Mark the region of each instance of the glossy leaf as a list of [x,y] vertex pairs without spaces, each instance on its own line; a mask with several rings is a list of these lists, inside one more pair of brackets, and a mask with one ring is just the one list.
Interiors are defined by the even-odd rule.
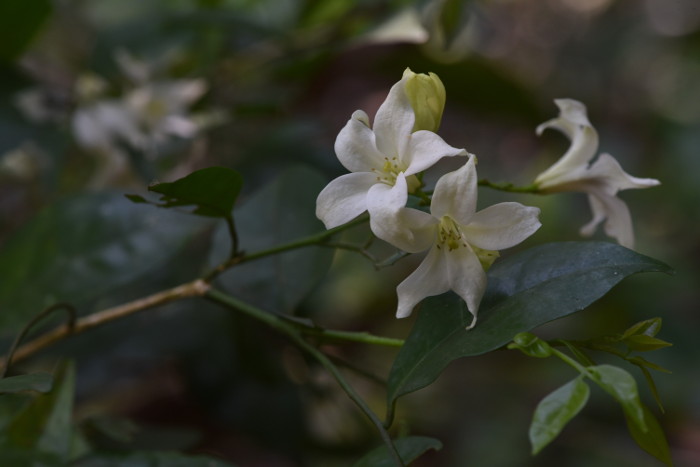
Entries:
[[[394,440],[394,444],[401,458],[406,465],[412,462],[429,450],[432,449],[438,451],[442,448],[442,443],[438,440],[433,438],[418,436],[410,436]],[[386,446],[383,445],[371,451],[352,466],[355,467],[393,467],[396,465],[390,455]]]
[[632,422],[637,426],[639,430],[645,432],[648,428],[645,423],[645,419],[641,403],[638,392],[636,381],[630,373],[618,367],[604,364],[588,368],[593,376],[593,380],[602,388],[616,399],[621,405],[626,416]]
[[209,217],[229,217],[242,187],[242,177],[237,171],[222,167],[211,167],[196,171],[184,177],[173,182],[159,183],[149,186],[148,190],[162,195],[159,201],[150,201],[140,195],[127,195],[127,198],[136,203],[146,203],[165,208],[175,208],[187,206],[194,206],[193,214]]
[[627,426],[630,433],[634,440],[642,449],[656,458],[668,466],[672,466],[673,462],[668,444],[664,432],[656,418],[650,410],[642,404],[643,415],[647,431],[641,430],[639,424],[633,419],[626,415]]
[[141,277],[178,253],[181,245],[208,224],[201,220],[178,213],[159,210],[129,203],[119,194],[97,194],[91,193],[66,199],[46,208],[12,237],[0,252],[0,328],[15,329],[48,306],[63,301],[76,305],[100,296],[108,291]]
[[9,62],[19,57],[39,31],[51,14],[52,5],[50,0],[1,0],[0,5],[0,28],[3,32],[3,38],[0,42],[0,61]]
[[590,391],[589,387],[580,376],[549,394],[539,403],[535,411],[529,431],[529,437],[532,447],[532,453],[536,454],[558,436],[567,423],[580,412],[587,403]]
[[479,321],[475,328],[468,331],[463,330],[471,321],[471,316],[463,302],[454,294],[432,297],[424,301],[413,329],[397,357],[391,370],[388,387],[388,401],[391,406],[398,397],[426,386],[434,381],[447,365],[457,358],[482,354],[506,345],[517,333],[528,331],[542,324],[582,310],[602,296],[626,276],[642,272],[672,272],[670,268],[663,263],[612,243],[596,242],[564,242],[541,245],[516,254],[496,263],[488,272],[489,284],[479,312]]
[[508,345],[508,349],[514,349],[516,348],[522,351],[526,355],[537,358],[546,358],[552,355],[552,350],[549,344],[531,333],[520,333],[513,337],[513,343]]
[[5,393],[14,393],[26,391],[36,391],[44,393],[48,392],[51,390],[53,383],[53,376],[49,373],[32,373],[34,374],[29,374],[13,376],[0,379],[0,394]]
[[[324,230],[323,224],[315,217],[315,203],[317,195],[326,184],[326,179],[314,170],[299,167],[285,170],[276,180],[262,188],[237,209],[236,218],[240,246],[247,254],[282,244]],[[220,277],[219,281],[228,292],[263,309],[280,312],[289,312],[300,302],[325,274],[329,267],[333,253],[333,249],[310,246],[242,264],[231,269]],[[215,237],[215,244],[209,261],[213,266],[223,259],[228,252],[230,242],[226,229],[222,225]]]

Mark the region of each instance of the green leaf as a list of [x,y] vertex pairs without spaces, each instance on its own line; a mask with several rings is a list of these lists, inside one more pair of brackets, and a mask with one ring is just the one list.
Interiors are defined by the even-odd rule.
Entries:
[[44,209],[9,240],[0,253],[0,329],[7,328],[14,330],[48,306],[63,301],[76,305],[96,298],[115,288],[137,279],[179,253],[179,247],[208,224],[199,219],[173,212],[161,211],[127,202],[119,194],[96,194],[92,193],[66,199]]
[[1,451],[8,447],[31,450],[66,460],[70,453],[72,438],[72,427],[71,423],[75,385],[75,370],[73,365],[69,363],[63,365],[56,375],[56,384],[49,394],[37,396],[31,403],[15,416],[6,429],[6,434],[2,441],[3,445]]
[[237,171],[222,167],[211,167],[196,171],[184,177],[173,182],[159,183],[149,186],[148,190],[162,195],[159,201],[152,202],[139,195],[126,195],[127,198],[136,203],[148,203],[159,207],[170,208],[189,206],[194,206],[193,214],[209,217],[220,217],[225,218],[231,215],[236,200],[240,192],[243,183],[242,176]]
[[662,324],[662,319],[658,317],[639,322],[635,324],[629,328],[623,333],[622,338],[623,339],[636,335],[644,335],[648,336],[653,337],[660,331]]
[[647,431],[642,430],[637,422],[626,414],[626,419],[628,430],[635,441],[642,449],[656,458],[668,466],[672,466],[673,462],[668,444],[664,432],[656,418],[650,410],[646,406],[642,404],[644,424],[647,427]]
[[575,344],[569,341],[562,339],[558,339],[557,342],[562,342],[578,361],[586,366],[593,366],[596,364],[585,352],[582,348],[580,348]]
[[479,312],[479,321],[475,328],[468,331],[464,329],[471,321],[471,316],[463,302],[454,293],[425,299],[412,331],[396,358],[390,373],[388,384],[388,402],[391,407],[397,398],[431,384],[450,362],[461,357],[483,354],[507,344],[517,333],[528,331],[542,324],[582,310],[602,296],[625,277],[642,272],[672,272],[670,268],[663,263],[612,243],[596,242],[561,242],[538,246],[496,262],[488,272],[488,287]]
[[211,457],[201,456],[192,456],[181,454],[176,452],[146,451],[138,451],[127,454],[100,454],[92,455],[80,462],[73,464],[77,467],[235,467],[231,464]]
[[627,360],[632,363],[641,367],[644,367],[658,371],[666,373],[672,373],[671,371],[659,365],[649,361],[640,356],[635,356],[627,358]]
[[[276,246],[324,230],[323,224],[315,217],[316,197],[328,181],[315,170],[301,167],[287,169],[273,181],[248,198],[237,210],[236,218],[240,246],[247,254]],[[312,246],[275,255],[235,266],[217,279],[228,292],[254,305],[267,310],[281,312],[290,312],[326,274],[332,260],[333,249]],[[224,225],[215,236],[215,244],[209,261],[212,266],[226,256],[230,242]]]
[[588,367],[594,381],[603,389],[614,397],[621,405],[625,414],[630,421],[634,422],[641,431],[645,432],[648,428],[645,423],[644,415],[635,379],[629,372],[618,367],[604,364],[592,367]]
[[623,339],[623,341],[631,350],[640,352],[651,351],[671,346],[674,345],[666,341],[644,334],[635,334]]
[[552,350],[549,344],[531,333],[518,333],[513,339],[514,342],[508,345],[509,349],[517,348],[527,355],[536,358],[546,358],[552,355]]
[[[394,440],[395,447],[404,463],[408,465],[430,449],[438,451],[442,448],[442,443],[438,440],[433,438],[418,436],[410,436]],[[355,467],[394,467],[395,463],[392,459],[386,446],[383,445],[371,451],[352,466]]]
[[48,392],[51,390],[53,383],[53,376],[48,373],[34,373],[32,374],[19,375],[0,379],[0,393],[14,393],[26,391],[36,391],[44,393]]
[[572,418],[576,416],[587,403],[590,391],[582,376],[580,376],[549,394],[539,403],[535,411],[529,431],[529,437],[532,447],[532,454],[536,454],[560,434],[563,428]]
[[0,61],[10,62],[17,58],[25,50],[51,14],[52,8],[50,0],[1,0],[0,5],[0,27],[3,37],[0,43]]

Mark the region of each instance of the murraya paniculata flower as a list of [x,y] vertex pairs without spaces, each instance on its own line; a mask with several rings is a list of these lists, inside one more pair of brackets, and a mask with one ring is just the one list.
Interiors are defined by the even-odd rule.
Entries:
[[[387,97],[378,110],[372,125],[365,111],[356,110],[335,141],[335,152],[342,165],[351,172],[332,181],[322,190],[317,199],[316,215],[329,229],[344,224],[366,211],[369,199],[381,205],[400,176],[404,180],[404,195],[417,189],[421,185],[416,175],[432,166],[441,158],[467,154],[465,150],[452,147],[434,132],[440,122],[445,100],[445,90],[437,76],[416,74],[407,69],[401,80],[392,87]],[[370,217],[372,229],[374,224]]]
[[431,200],[430,213],[405,207],[407,199],[406,189],[407,177],[399,173],[395,184],[390,190],[389,203],[380,203],[371,198],[369,209],[370,217],[376,219],[374,233],[380,238],[409,253],[417,253],[429,249],[428,254],[416,270],[397,287],[398,300],[397,317],[402,318],[410,315],[414,307],[425,298],[453,290],[465,301],[473,319],[467,330],[475,325],[479,306],[487,285],[486,270],[498,256],[498,250],[515,246],[535,232],[541,225],[538,219],[540,209],[513,202],[499,203],[476,213],[477,191],[477,176],[474,156],[470,156],[466,164],[459,169],[444,175],[438,180]]
[[631,217],[627,205],[616,196],[620,190],[651,187],[661,184],[657,179],[633,177],[625,172],[615,158],[605,152],[595,158],[598,147],[598,134],[589,121],[587,116],[586,107],[580,102],[570,99],[558,99],[554,101],[560,110],[559,117],[548,121],[536,127],[538,135],[548,128],[554,128],[565,134],[571,141],[571,145],[562,158],[535,179],[535,184],[541,193],[567,192],[583,192],[587,194],[594,218],[580,229],[583,236],[591,236],[602,221],[606,235],[615,238],[623,247],[634,248],[634,236]]

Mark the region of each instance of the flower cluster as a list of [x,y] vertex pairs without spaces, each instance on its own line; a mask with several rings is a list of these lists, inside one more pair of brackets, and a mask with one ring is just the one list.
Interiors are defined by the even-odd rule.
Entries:
[[[445,102],[445,88],[435,74],[415,74],[408,68],[379,108],[372,125],[365,111],[357,110],[336,138],[335,151],[340,163],[351,172],[330,182],[318,196],[316,214],[329,229],[344,224],[365,212],[369,213],[371,229],[375,236],[408,253],[428,252],[420,266],[397,287],[398,305],[396,314],[398,318],[409,316],[416,305],[424,298],[453,290],[465,301],[474,319],[467,329],[474,326],[487,281],[486,271],[499,255],[498,251],[521,243],[540,227],[539,209],[514,202],[503,202],[476,212],[478,182],[475,156],[463,149],[451,147],[437,133]],[[648,187],[658,184],[657,180],[636,178],[625,173],[615,159],[604,153],[592,162],[598,143],[597,134],[589,122],[583,104],[569,99],[555,100],[561,111],[560,116],[537,127],[538,135],[546,128],[557,128],[572,140],[571,147],[559,161],[536,178],[534,185],[537,194],[579,190],[588,194],[594,215],[593,220],[581,230],[588,235],[605,219],[605,232],[625,246],[632,247],[633,239],[630,215],[626,205],[615,196],[619,190]],[[460,156],[466,159],[460,168],[439,177],[431,196],[423,188],[421,173],[443,158]],[[430,200],[429,211],[411,208],[406,205],[411,193]]]

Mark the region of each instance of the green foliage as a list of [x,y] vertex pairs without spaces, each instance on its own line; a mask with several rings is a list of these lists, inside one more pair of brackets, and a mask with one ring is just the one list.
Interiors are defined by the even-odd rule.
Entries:
[[566,242],[541,245],[508,257],[494,265],[489,271],[489,285],[481,306],[478,325],[473,330],[463,330],[472,318],[460,298],[452,294],[428,299],[424,303],[412,331],[393,364],[388,383],[388,403],[393,405],[397,398],[432,383],[447,365],[457,358],[482,354],[505,345],[518,333],[527,331],[547,322],[580,311],[602,296],[616,284],[629,275],[642,272],[671,272],[670,268],[663,263],[614,244],[599,242]]
[[49,392],[53,385],[53,378],[51,374],[47,373],[32,373],[34,374],[29,374],[7,377],[0,379],[0,394],[7,393],[14,393],[26,391],[36,391],[44,393]]
[[669,446],[662,428],[653,413],[642,403],[644,422],[646,430],[641,429],[640,425],[626,413],[625,414],[628,430],[635,441],[642,449],[658,459],[666,465],[671,467],[673,464]]
[[126,202],[121,195],[89,193],[60,201],[46,208],[12,237],[0,252],[0,305],[0,330],[14,329],[48,305],[61,301],[67,301],[76,305],[98,297],[110,290],[139,278],[178,253],[183,244],[206,225],[199,220],[166,211],[160,211]]
[[[236,212],[236,217],[241,248],[247,253],[252,253],[282,244],[322,230],[323,226],[316,217],[314,209],[316,196],[326,183],[326,179],[314,170],[297,166],[284,171],[273,181],[249,197]],[[291,312],[325,274],[329,267],[334,252],[330,249],[311,247],[287,252],[236,266],[222,275],[218,280],[228,292],[264,309],[280,312]],[[213,266],[220,261],[228,244],[227,234],[222,225],[215,238],[210,262]]]
[[532,447],[532,453],[536,454],[558,436],[567,423],[580,412],[587,403],[590,391],[589,386],[583,381],[583,376],[579,376],[563,386],[557,389],[541,400],[535,411],[529,431],[529,437]]
[[76,467],[233,467],[233,464],[227,463],[210,457],[200,456],[190,456],[174,452],[159,452],[138,451],[125,454],[112,454],[92,455],[83,460],[76,463]]
[[0,61],[10,62],[19,57],[50,16],[52,9],[51,0],[1,0],[0,5],[0,29],[3,33],[0,43]]
[[243,183],[242,176],[237,171],[222,167],[211,167],[201,169],[173,182],[159,183],[149,186],[149,191],[161,194],[160,200],[152,202],[138,195],[126,195],[128,199],[136,203],[149,203],[159,207],[168,208],[174,208],[194,205],[193,214],[209,217],[220,217],[225,218],[230,216]]
[[[410,436],[394,440],[394,444],[398,453],[405,464],[409,464],[431,449],[438,451],[442,448],[442,443],[438,440],[432,438],[420,436]],[[355,467],[392,467],[396,465],[389,454],[387,447],[383,445],[371,451],[352,466]]]
[[596,382],[599,386],[615,398],[621,405],[625,413],[626,417],[645,433],[648,429],[646,423],[637,388],[636,381],[630,373],[618,367],[610,365],[600,365],[588,368],[592,380]]

